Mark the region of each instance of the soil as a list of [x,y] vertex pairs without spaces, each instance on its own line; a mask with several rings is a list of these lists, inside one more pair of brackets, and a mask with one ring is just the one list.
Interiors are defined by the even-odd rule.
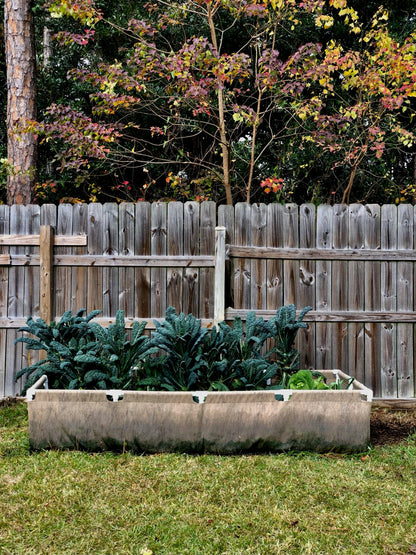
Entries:
[[401,410],[378,408],[372,410],[370,422],[370,434],[372,446],[392,445],[404,440],[411,434],[416,433],[416,409]]

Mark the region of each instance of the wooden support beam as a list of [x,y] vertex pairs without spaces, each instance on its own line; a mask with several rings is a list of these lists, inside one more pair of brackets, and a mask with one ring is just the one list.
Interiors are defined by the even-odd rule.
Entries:
[[41,226],[40,229],[40,311],[40,317],[45,320],[45,322],[49,324],[53,318],[53,257],[54,231],[52,226]]
[[372,405],[373,408],[378,409],[404,410],[416,410],[416,398],[384,398],[386,399],[378,398],[373,398]]
[[[0,245],[13,246],[39,246],[40,242],[40,235],[0,235]],[[56,235],[54,238],[54,246],[87,246],[87,235],[81,235],[69,236],[63,235]]]
[[407,249],[393,250],[367,249],[335,249],[297,248],[282,248],[262,247],[227,245],[227,250],[231,258],[254,258],[294,260],[337,260],[350,261],[354,260],[363,261],[416,261],[416,251]]
[[[130,256],[116,255],[112,256],[104,255],[62,255],[60,254],[53,257],[54,266],[83,267],[129,267],[133,268],[138,267],[159,267],[163,268],[172,267],[181,267],[185,268],[192,267],[207,267],[212,268],[215,264],[215,258],[212,256]],[[10,260],[12,265],[19,266],[36,266],[40,264],[40,260],[39,255],[29,254],[23,254],[19,255],[11,255]]]
[[[304,322],[365,322],[380,323],[385,322],[416,323],[416,312],[397,312],[353,311],[333,311],[329,312],[309,311],[304,318]],[[238,316],[245,321],[250,309],[236,309],[228,308],[225,312],[225,316],[226,320],[231,320]],[[256,316],[261,317],[266,320],[272,317],[276,314],[276,310],[255,310]]]
[[224,320],[225,298],[225,244],[226,228],[220,226],[215,228],[215,264],[214,287],[214,321],[215,325]]
[[11,260],[10,255],[6,254],[0,254],[0,265],[9,265],[11,264]]

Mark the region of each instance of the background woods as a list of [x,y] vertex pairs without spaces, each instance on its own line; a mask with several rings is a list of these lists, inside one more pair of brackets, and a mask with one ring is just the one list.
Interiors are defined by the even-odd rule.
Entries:
[[[103,204],[0,206],[0,395],[11,395],[21,388],[14,383],[14,375],[22,367],[31,363],[21,343],[14,345],[18,327],[25,325],[27,316],[39,316],[39,294],[45,294],[39,282],[39,248],[35,242],[15,236],[39,235],[40,225],[54,225],[57,236],[71,236],[69,242],[54,247],[52,304],[53,316],[59,318],[65,310],[102,309],[101,324],[114,321],[117,310],[124,309],[128,326],[136,318],[145,318],[151,326],[154,318],[162,318],[168,305],[201,318],[207,326],[212,324],[214,313],[214,269],[208,265],[175,267],[152,264],[151,256],[213,256],[215,246],[215,226],[226,226],[229,255],[226,271],[226,318],[231,319],[237,314],[243,317],[250,309],[266,318],[284,304],[294,303],[299,310],[308,304],[314,309],[304,317],[309,327],[298,336],[302,367],[340,368],[374,389],[378,397],[415,397],[415,323],[416,319],[415,208],[409,205],[338,205],[332,206],[261,204],[216,207],[214,202],[160,203]],[[138,267],[130,260],[135,256],[148,257],[148,265]]]
[[[8,159],[2,141],[2,201],[15,202],[27,202],[29,192],[36,203],[67,201],[204,200],[220,202],[257,201],[334,202],[415,202],[414,98],[415,94],[415,9],[412,0],[364,3],[342,0],[313,0],[201,1],[139,3],[128,0],[102,2],[98,0],[33,2],[4,2],[6,44],[12,45],[2,63],[3,72],[8,67],[10,116],[2,134],[13,141],[24,119],[28,145],[17,152],[10,144]],[[22,84],[25,94],[19,94],[18,68],[27,63],[26,75],[36,75],[37,95],[33,77]],[[24,25],[18,45],[9,23],[12,19]],[[29,191],[16,197],[13,187],[29,187]],[[19,97],[19,114],[10,102]],[[1,102],[5,121],[6,89]],[[36,138],[39,134],[39,150],[36,164]],[[36,43],[36,65],[32,47]],[[38,115],[33,112],[37,99]]]

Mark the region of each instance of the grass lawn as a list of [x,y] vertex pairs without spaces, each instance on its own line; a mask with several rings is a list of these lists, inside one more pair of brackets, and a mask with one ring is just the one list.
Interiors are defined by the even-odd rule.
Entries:
[[377,447],[359,455],[277,454],[223,457],[210,455],[194,456],[179,454],[147,455],[53,451],[29,452],[26,405],[20,403],[0,408],[0,550],[1,554],[205,554],[332,554],[381,554],[410,555],[416,553],[416,435],[396,445]]

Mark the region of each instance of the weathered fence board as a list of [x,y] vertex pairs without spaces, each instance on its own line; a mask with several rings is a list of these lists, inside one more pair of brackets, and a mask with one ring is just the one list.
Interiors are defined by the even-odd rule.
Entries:
[[[87,225],[88,241],[88,254],[92,255],[96,254],[100,255],[103,254],[103,206],[100,204],[88,204],[88,221]],[[87,308],[88,312],[95,310],[103,310],[103,269],[93,267],[88,269],[87,276]]]
[[[364,326],[365,337],[365,373],[367,383],[371,383],[373,389],[379,391],[381,382],[380,371],[381,362],[380,349],[380,326],[374,323],[369,323]],[[364,270],[365,274],[364,283],[364,304],[365,310],[372,311],[380,310],[381,302],[380,303],[381,269],[380,262],[372,261],[364,262]],[[366,205],[365,230],[365,249],[380,249],[380,205]]]
[[[184,256],[194,256],[199,254],[200,219],[199,216],[199,205],[195,202],[187,202],[184,206]],[[189,267],[184,270],[183,285],[183,295],[182,308],[185,313],[190,314],[198,315],[200,310],[199,303],[199,268]]]
[[[109,257],[118,255],[119,249],[119,242],[118,207],[117,203],[106,203],[103,207],[103,255]],[[119,309],[119,269],[112,266],[103,269],[103,317],[111,316]]]
[[[166,205],[163,203],[156,203],[151,206],[151,250],[152,254],[161,255],[167,254],[167,220]],[[166,302],[166,280],[167,272],[166,268],[151,268],[151,314],[157,317],[161,317],[165,314],[167,306]]]
[[[300,285],[301,287],[298,302],[300,307],[315,306],[316,299],[315,286],[316,275],[315,268],[315,261],[308,259],[300,260],[299,273]],[[305,204],[300,207],[300,217],[299,244],[301,248],[313,248],[315,244],[316,209],[314,205],[310,204]],[[309,324],[303,334],[299,335],[299,348],[302,355],[301,365],[307,368],[311,368],[315,363],[315,326]]]
[[[71,275],[71,300],[70,309],[74,312],[88,308],[87,298],[88,292],[88,269],[81,267],[73,267]],[[77,204],[73,206],[73,235],[81,235],[86,234],[88,230],[88,205],[84,204]],[[72,253],[78,256],[87,254],[87,246],[86,245],[75,246]],[[61,312],[57,312],[57,314],[62,314]]]
[[[397,348],[396,325],[393,323],[384,323],[381,328],[380,334],[381,352],[380,350],[381,363],[380,373],[381,389],[381,396],[386,397],[397,397],[397,368],[395,363],[397,354]],[[397,305],[396,287],[397,283],[396,264],[392,262],[381,262],[381,274],[380,311],[396,311]],[[383,205],[381,212],[381,249],[387,254],[389,250],[397,249],[397,207],[394,205]]]
[[[119,208],[119,254],[125,257],[130,257],[134,256],[134,233],[135,211],[135,205],[132,203],[122,203]],[[125,314],[134,315],[134,267],[122,267],[119,271],[119,288],[118,292],[119,300],[119,309],[124,311]]]
[[[8,276],[10,269],[4,266],[0,266],[0,318],[7,318],[8,312],[9,288],[9,276]],[[0,397],[4,397],[6,394],[5,379],[6,381],[6,367],[7,338],[8,330],[0,328]],[[9,207],[0,204],[0,236],[9,234],[9,220],[10,216]],[[8,253],[8,248],[0,245],[0,253]]]
[[[298,207],[293,204],[288,204],[283,206],[283,244],[288,247],[295,248],[299,246],[299,222]],[[283,263],[284,273],[283,287],[284,299],[284,304],[293,304],[297,305],[298,301],[298,285],[299,267],[300,263],[297,261],[285,259]]]
[[[330,313],[332,300],[331,294],[332,290],[332,279],[331,268],[332,262],[326,260],[316,261],[316,310]],[[332,207],[328,205],[322,205],[318,207],[317,234],[316,240],[318,249],[331,249],[333,241],[332,211]],[[319,368],[325,368],[331,366],[331,353],[332,349],[330,331],[330,327],[328,323],[316,323],[316,363]]]
[[[168,218],[167,241],[167,254],[170,256],[178,256],[183,254],[183,235],[184,231],[183,214],[183,204],[179,202],[173,202],[168,204]],[[180,267],[171,267],[167,269],[167,306],[175,306],[178,310],[182,310],[183,281],[182,276],[182,268]]]
[[[251,307],[251,261],[243,258],[236,260],[234,267],[234,281],[233,285],[234,299],[235,306],[246,308]],[[251,245],[251,206],[245,203],[240,203],[235,206],[234,237],[235,245]]]
[[[134,251],[135,255],[143,256],[151,254],[151,238],[152,234],[151,213],[151,205],[147,203],[136,203],[135,234],[135,242]],[[136,268],[135,271],[134,292],[135,306],[134,316],[139,317],[146,317],[152,314],[151,309],[151,289],[150,268]]]
[[125,311],[127,329],[138,319],[147,321],[149,329],[154,328],[154,319],[161,319],[169,305],[202,318],[205,325],[212,325],[214,314],[215,223],[225,227],[228,258],[222,265],[225,272],[225,307],[226,318],[245,317],[251,308],[264,318],[272,317],[278,307],[293,302],[300,309],[309,304],[314,309],[305,317],[308,327],[299,334],[297,345],[301,352],[301,364],[306,367],[341,368],[375,389],[375,395],[387,398],[411,398],[415,395],[416,259],[415,227],[416,209],[409,205],[329,206],[264,204],[217,207],[211,202],[163,203],[144,203],[60,205],[0,207],[0,396],[14,394],[21,389],[14,382],[15,371],[37,359],[38,354],[22,350],[22,344],[13,344],[28,316],[40,316],[40,225],[52,225],[55,229],[53,256],[54,265],[52,315],[55,320],[66,310],[99,309],[103,311],[97,321],[105,325],[113,322],[118,308]]
[[[333,288],[331,293],[332,297],[332,311],[336,310],[343,311],[348,310],[348,269],[346,261],[334,260],[332,263],[332,280]],[[344,368],[349,364],[348,355],[348,324],[344,321],[342,322],[333,324],[331,330],[332,340],[331,344],[332,356],[332,365],[336,368]],[[338,249],[343,251],[345,257],[345,250],[348,249],[349,224],[348,207],[344,205],[335,205],[333,208],[333,221],[332,225],[333,243],[334,249]]]
[[[398,355],[397,359],[398,397],[410,397],[414,396],[414,345],[413,340],[414,326],[407,324],[398,323],[397,328],[397,333]],[[411,263],[407,262],[397,262],[397,312],[412,310],[414,305],[414,288],[413,281],[414,271]],[[398,210],[398,248],[410,249],[414,248],[414,220],[413,207],[408,205],[399,205]]]
[[[267,308],[266,283],[267,262],[265,258],[251,260],[251,307],[256,310]],[[267,208],[265,204],[256,204],[252,206],[251,221],[251,226],[252,230],[251,239],[253,243],[259,246],[266,246],[267,236],[266,237],[267,221]]]
[[[71,267],[57,267],[55,270],[55,309],[57,314],[62,314],[71,307],[71,293],[72,271]],[[67,235],[72,236],[73,216],[74,212],[71,205],[67,204],[62,204],[58,206],[58,220],[56,228],[56,235]],[[59,246],[55,250],[55,254],[72,254],[72,248]],[[48,221],[44,224],[54,226],[56,225],[49,216]]]
[[[216,206],[214,202],[204,202],[200,208],[200,254],[215,254],[215,238],[216,216]],[[199,318],[205,318],[212,317],[214,310],[214,298],[212,284],[213,286],[214,270],[211,268],[200,268],[200,274],[199,307],[200,305]]]
[[[283,304],[283,260],[281,259],[267,259],[267,308],[275,310]],[[271,204],[267,206],[268,212],[267,243],[267,251],[276,248],[283,247],[284,242],[283,233],[283,206],[280,204]]]
[[[355,370],[355,377],[360,381],[365,382],[364,367],[364,325],[360,323],[348,323],[349,347],[349,360]],[[364,264],[360,262],[353,261],[349,263],[348,281],[349,285],[348,293],[350,310],[364,310],[364,281],[365,277]],[[354,249],[361,249],[365,247],[365,221],[366,213],[364,205],[351,205],[349,211],[349,246]]]

